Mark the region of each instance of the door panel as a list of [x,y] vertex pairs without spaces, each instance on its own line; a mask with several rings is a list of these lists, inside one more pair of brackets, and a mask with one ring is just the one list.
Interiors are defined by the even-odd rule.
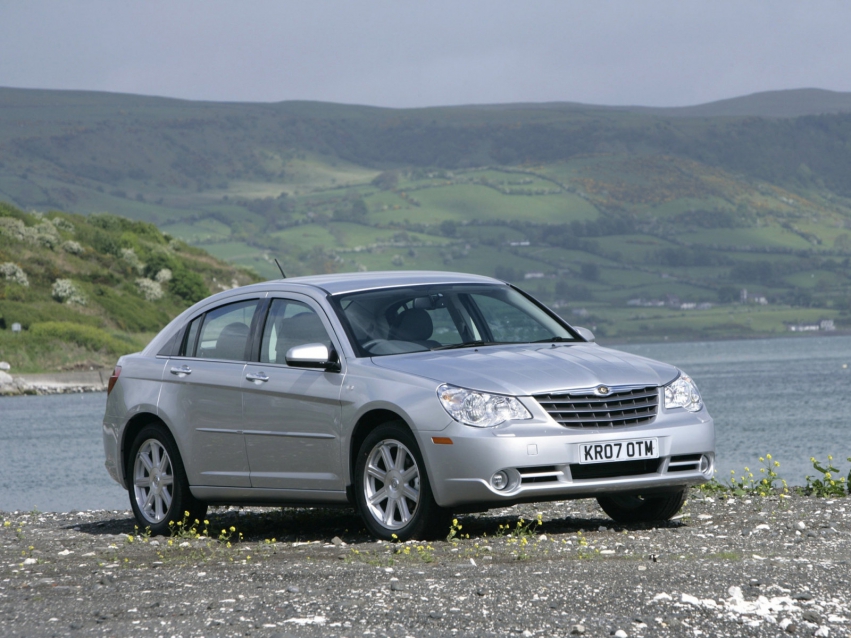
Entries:
[[[249,470],[242,430],[242,405],[241,384],[245,363],[171,358],[166,366],[160,399],[160,408],[174,424],[175,434],[182,442],[183,459],[190,485],[196,485],[250,487]],[[190,373],[171,373],[172,370],[190,370]]]
[[249,467],[243,433],[242,383],[252,327],[259,300],[249,299],[220,306],[197,317],[190,322],[180,351],[182,356],[170,358],[163,374],[163,384],[159,404],[161,412],[169,418],[181,445],[184,463],[190,484],[223,487],[250,487]]
[[308,343],[321,343],[335,348],[318,309],[308,299],[272,299],[263,330],[260,352],[260,363],[247,363],[243,377],[243,417],[246,448],[251,470],[251,486],[258,488],[344,490],[340,453],[340,395],[344,374],[286,366],[285,355],[290,348]]

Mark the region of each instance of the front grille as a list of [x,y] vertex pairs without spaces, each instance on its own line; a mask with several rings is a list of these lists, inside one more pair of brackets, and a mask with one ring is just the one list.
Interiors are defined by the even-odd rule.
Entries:
[[576,464],[570,464],[571,478],[575,480],[609,478],[650,474],[657,472],[660,464],[660,459],[649,459],[591,464],[584,465]]
[[555,421],[566,427],[588,428],[593,427],[620,427],[648,423],[655,418],[658,408],[658,387],[649,387],[618,391],[602,396],[586,390],[573,393],[553,393],[534,397]]

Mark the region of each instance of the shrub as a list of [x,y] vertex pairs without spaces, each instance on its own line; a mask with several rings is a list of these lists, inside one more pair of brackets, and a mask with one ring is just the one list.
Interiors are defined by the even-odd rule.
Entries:
[[117,338],[100,328],[68,322],[48,322],[31,325],[28,336],[42,340],[53,339],[68,343],[72,343],[93,351],[104,351],[116,355],[126,354],[136,348],[134,343]]
[[392,171],[386,171],[381,173],[373,179],[372,184],[377,187],[383,190],[392,190],[397,186],[399,179],[399,175],[397,171],[390,170]]
[[33,227],[34,238],[28,240],[39,245],[46,247],[52,250],[60,244],[61,239],[55,226],[49,221],[45,220]]
[[86,298],[70,279],[57,279],[54,283],[51,290],[51,294],[53,298],[62,303],[81,305],[86,305]]
[[147,265],[145,275],[150,278],[156,278],[161,271],[166,270],[172,272],[179,267],[179,263],[175,258],[164,251],[160,250],[153,250],[146,260]]
[[135,283],[141,295],[148,301],[156,301],[163,297],[163,291],[159,282],[146,278],[137,278]]
[[17,264],[10,262],[0,264],[0,274],[4,275],[6,280],[20,285],[26,287],[30,286],[29,285],[28,279],[25,273]]
[[144,274],[146,266],[145,266],[132,248],[122,248],[120,251],[121,258],[134,269],[138,274]]
[[440,225],[440,231],[444,236],[451,237],[455,237],[457,233],[457,223],[453,220],[444,220]]
[[54,217],[49,220],[58,229],[66,232],[73,233],[75,230],[75,226],[69,221],[63,218],[59,217]]
[[[25,330],[37,323],[56,321],[69,322],[97,326],[101,325],[101,319],[95,316],[80,314],[78,306],[61,305],[51,301],[17,300],[11,299],[7,288],[6,299],[0,299],[0,314],[8,325],[14,322],[20,323]],[[32,290],[21,288],[20,290]]]
[[194,303],[203,299],[210,294],[208,289],[202,277],[198,274],[183,267],[180,267],[173,271],[173,277],[169,284],[169,290],[174,294],[190,303]]
[[117,255],[119,248],[118,244],[112,236],[112,235],[97,228],[91,228],[91,237],[90,241],[93,248],[99,253]]
[[82,254],[84,250],[82,246],[79,242],[71,240],[67,240],[60,246],[66,253],[77,255]]
[[5,235],[17,240],[24,241],[25,225],[20,219],[5,216],[0,218],[0,235]]

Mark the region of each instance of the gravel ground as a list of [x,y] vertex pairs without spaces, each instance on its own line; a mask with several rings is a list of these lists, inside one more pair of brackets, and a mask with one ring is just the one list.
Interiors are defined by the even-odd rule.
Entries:
[[[191,534],[154,538],[139,535],[130,512],[0,513],[0,636],[454,636],[698,636],[851,636],[849,553],[851,549],[850,501],[809,498],[723,498],[694,491],[679,518],[664,525],[616,525],[591,501],[527,505],[457,518],[461,528],[450,541],[396,544],[371,541],[355,514],[346,510],[217,509],[209,511],[210,538],[192,538]],[[229,528],[230,546],[216,537]],[[537,530],[533,522],[540,511],[543,523]]]

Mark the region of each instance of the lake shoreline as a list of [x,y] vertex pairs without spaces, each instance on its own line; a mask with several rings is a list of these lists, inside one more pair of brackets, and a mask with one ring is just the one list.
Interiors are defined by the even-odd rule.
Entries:
[[[700,343],[710,343],[778,340],[794,340],[820,338],[847,337],[851,335],[851,330],[842,330],[838,329],[833,331],[803,332],[792,332],[776,334],[752,335],[728,335],[721,338],[714,338],[710,336],[699,338],[686,338],[680,339],[675,336],[671,338],[628,339],[609,341],[604,337],[595,341],[601,346],[611,348],[630,345],[654,345]],[[575,325],[576,322],[570,324]]]
[[[0,397],[7,396],[65,394],[106,391],[108,379],[112,372],[110,367],[90,370],[78,371],[47,371],[15,374],[5,371],[9,378],[0,375]],[[756,335],[733,335],[716,338],[709,336],[698,338],[660,338],[656,336],[649,339],[618,339],[610,341],[605,337],[600,337],[595,341],[602,347],[617,349],[622,346],[646,346],[676,344],[718,343],[729,342],[779,340],[794,340],[820,338],[851,337],[851,330],[834,330],[809,333],[791,333]]]
[[67,394],[74,394],[88,392],[99,392],[106,391],[111,370],[105,369],[96,370],[25,374],[13,376],[6,374],[12,380],[5,383],[0,378],[0,396],[9,396]]

